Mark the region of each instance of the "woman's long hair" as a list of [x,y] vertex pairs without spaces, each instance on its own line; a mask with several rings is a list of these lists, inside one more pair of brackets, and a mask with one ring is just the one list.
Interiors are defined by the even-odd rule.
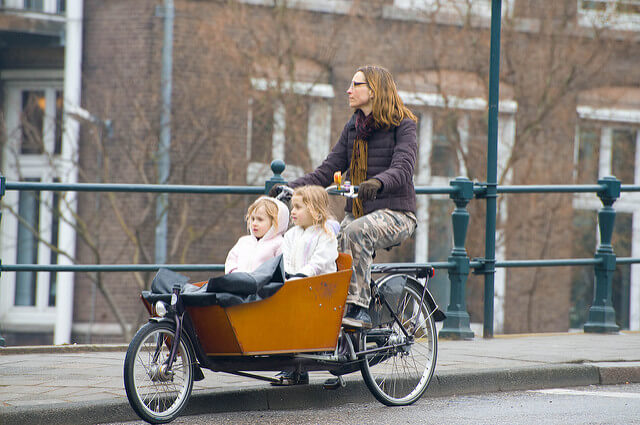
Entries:
[[395,82],[390,72],[384,68],[376,65],[367,65],[359,68],[357,71],[363,72],[368,85],[374,94],[372,108],[373,117],[378,127],[387,129],[393,126],[398,126],[405,117],[417,122],[417,118],[404,104],[402,100],[399,96]]

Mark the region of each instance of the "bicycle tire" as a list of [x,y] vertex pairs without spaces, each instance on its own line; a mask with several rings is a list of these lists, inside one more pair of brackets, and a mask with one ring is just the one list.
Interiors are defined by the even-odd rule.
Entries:
[[182,334],[170,375],[163,373],[161,368],[164,361],[168,358],[171,348],[171,343],[175,337],[175,325],[170,323],[156,322],[150,322],[142,327],[136,334],[129,345],[125,358],[124,367],[124,380],[126,393],[131,406],[141,419],[154,424],[170,422],[178,416],[187,404],[193,387],[194,378],[193,355],[186,337]]
[[[412,404],[422,396],[432,379],[437,359],[437,335],[432,310],[425,298],[418,309],[422,295],[422,285],[412,277],[404,275],[407,280],[397,305],[392,306],[409,334],[413,332],[413,320],[418,316],[414,341],[405,345],[401,344],[407,340],[397,322],[389,321],[362,333],[361,349],[362,350],[390,346],[388,351],[366,355],[361,363],[361,372],[366,385],[377,400],[388,406],[402,406]],[[390,275],[380,279],[379,288],[391,279],[401,275]],[[391,348],[392,345],[402,345],[401,348]]]

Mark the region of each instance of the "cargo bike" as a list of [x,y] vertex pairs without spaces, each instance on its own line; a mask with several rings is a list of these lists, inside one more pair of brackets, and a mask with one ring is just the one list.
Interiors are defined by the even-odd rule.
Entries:
[[[341,253],[337,260],[337,272],[287,281],[274,294],[262,300],[223,307],[216,299],[215,294],[184,293],[183,285],[174,285],[169,291],[143,291],[140,298],[151,315],[149,322],[140,328],[129,345],[124,364],[124,383],[130,405],[140,418],[151,423],[165,423],[174,420],[187,404],[195,381],[203,379],[203,369],[273,382],[279,380],[257,372],[282,371],[297,373],[305,371],[329,371],[343,385],[342,375],[360,371],[367,386],[377,400],[388,406],[410,405],[419,399],[427,388],[435,370],[437,355],[437,335],[435,323],[445,318],[426,286],[434,271],[430,265],[372,265],[371,273],[379,278],[371,280],[372,299],[369,311],[372,319],[372,328],[351,328],[341,326],[351,273],[352,260],[349,255]],[[208,282],[192,284],[200,288]]]

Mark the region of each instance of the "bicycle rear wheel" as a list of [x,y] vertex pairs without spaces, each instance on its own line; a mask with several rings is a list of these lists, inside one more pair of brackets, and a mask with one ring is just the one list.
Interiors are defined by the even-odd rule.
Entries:
[[193,356],[185,336],[181,336],[175,360],[170,371],[166,369],[165,362],[169,356],[172,343],[175,338],[175,326],[168,323],[162,323],[150,322],[141,328],[133,338],[126,353],[124,367],[124,379],[127,396],[131,406],[141,419],[151,423],[165,423],[174,420],[180,413],[186,405],[192,391],[194,379]]
[[373,329],[363,332],[361,349],[365,350],[388,347],[387,350],[366,355],[361,364],[361,370],[365,383],[376,399],[388,406],[398,406],[412,404],[421,397],[431,381],[435,368],[437,356],[437,335],[431,308],[425,299],[420,305],[422,294],[422,286],[410,276],[391,275],[382,279],[379,287],[386,284],[390,279],[407,278],[406,284],[396,305],[391,305],[406,331],[414,338],[407,338],[397,322],[390,320]]

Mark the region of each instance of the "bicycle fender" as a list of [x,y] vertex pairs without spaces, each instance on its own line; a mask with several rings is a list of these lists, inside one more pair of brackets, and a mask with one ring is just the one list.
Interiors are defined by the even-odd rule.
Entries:
[[[430,307],[433,311],[433,317],[436,322],[443,321],[446,319],[446,315],[439,307],[436,303],[435,300],[430,292],[427,287],[425,293],[425,298]],[[425,289],[423,284],[419,281],[409,276],[409,278],[417,284],[418,284],[420,288]]]
[[[426,290],[423,284],[413,276],[402,274],[396,274],[387,276],[381,279],[378,284],[378,290],[383,293],[389,302],[393,304],[394,299],[398,300],[408,280],[410,280],[418,286],[424,293],[425,299],[430,308],[433,310],[433,317],[436,322],[443,321],[446,317],[445,313],[441,310],[440,310],[428,288]],[[372,320],[377,320],[373,316]]]

